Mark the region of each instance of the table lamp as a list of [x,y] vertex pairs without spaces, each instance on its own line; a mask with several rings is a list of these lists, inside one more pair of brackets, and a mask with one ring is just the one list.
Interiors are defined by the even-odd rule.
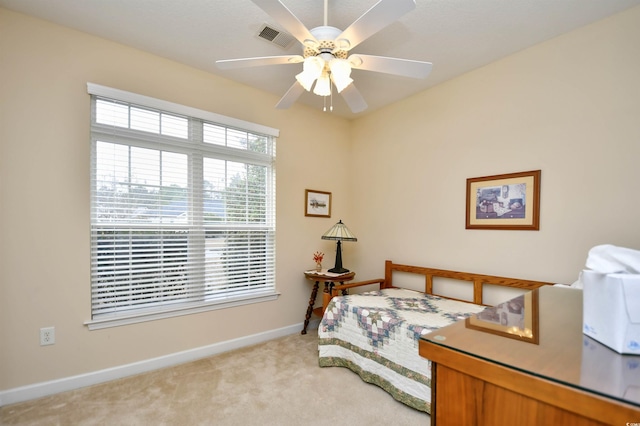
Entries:
[[341,245],[341,241],[357,241],[357,239],[340,219],[339,222],[334,225],[326,232],[325,232],[321,238],[325,240],[337,240],[337,248],[335,264],[334,268],[328,270],[328,272],[342,274],[350,272],[348,269],[343,268],[342,264]]

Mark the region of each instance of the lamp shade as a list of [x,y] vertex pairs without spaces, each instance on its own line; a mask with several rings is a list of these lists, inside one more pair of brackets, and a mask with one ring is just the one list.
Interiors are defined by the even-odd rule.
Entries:
[[332,226],[329,230],[325,232],[321,238],[327,240],[350,241],[357,241],[357,239],[340,219],[339,222]]

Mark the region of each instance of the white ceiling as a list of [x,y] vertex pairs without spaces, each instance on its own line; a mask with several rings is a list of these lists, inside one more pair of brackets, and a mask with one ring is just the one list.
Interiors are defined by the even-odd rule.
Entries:
[[[545,40],[640,4],[640,0],[417,0],[415,9],[357,46],[352,52],[433,62],[433,70],[427,79],[420,80],[355,69],[352,74],[355,84],[370,106],[358,115],[352,114],[339,96],[333,96],[334,114],[350,118],[365,114]],[[217,70],[215,60],[302,53],[298,41],[286,50],[257,37],[259,28],[266,23],[277,28],[283,28],[250,0],[0,0],[1,7],[38,17],[159,55],[274,94],[274,105],[293,83],[295,74],[301,71],[302,64],[277,65],[229,71]],[[329,0],[328,25],[344,29],[375,4],[378,0]],[[280,0],[310,29],[324,24],[324,0]],[[298,101],[318,109],[322,108],[324,98],[305,92]]]

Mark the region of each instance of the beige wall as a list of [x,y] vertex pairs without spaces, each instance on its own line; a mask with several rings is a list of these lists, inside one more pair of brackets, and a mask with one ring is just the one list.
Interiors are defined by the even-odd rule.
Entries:
[[[591,246],[605,242],[640,248],[635,185],[640,179],[637,163],[640,152],[640,88],[636,79],[640,72],[640,7],[630,11],[517,54],[350,123],[298,104],[288,111],[275,110],[276,97],[146,53],[0,9],[0,391],[125,364],[295,324],[301,322],[310,287],[301,277],[301,270],[312,266],[311,253],[323,249],[332,262],[334,245],[318,237],[341,217],[360,240],[344,244],[344,262],[363,279],[381,275],[383,260],[538,279],[569,282],[575,279]],[[85,90],[88,81],[163,99],[281,129],[277,156],[277,280],[282,295],[278,301],[91,332],[83,324],[89,317],[89,101]],[[542,168],[541,230],[537,232],[464,230],[465,178]],[[333,192],[332,219],[304,218],[304,188]],[[57,344],[45,347],[38,346],[38,328],[55,325]]]
[[[640,169],[640,6],[626,12],[549,41],[472,72],[356,121],[353,126],[353,150],[351,182],[353,210],[351,222],[358,232],[355,266],[369,275],[382,275],[384,258],[406,263],[508,276],[571,283],[584,266],[588,250],[595,245],[607,243],[640,249],[640,228],[638,224]],[[542,169],[540,231],[465,230],[465,195],[467,178],[531,170]]]
[[[311,286],[303,279],[302,270],[313,267],[312,254],[315,250],[330,250],[334,245],[320,240],[320,235],[334,223],[334,219],[304,217],[304,188],[332,191],[334,217],[347,216],[347,155],[336,155],[349,145],[349,122],[297,104],[288,111],[275,110],[278,97],[224,80],[198,70],[98,38],[0,9],[0,366],[0,390],[71,376],[169,354],[303,322]],[[90,318],[89,251],[89,97],[86,92],[87,81],[158,98],[281,129],[277,145],[277,288],[283,295],[276,301],[91,332],[82,324]],[[56,326],[56,345],[39,347],[39,328]],[[316,166],[332,163],[333,169]]]

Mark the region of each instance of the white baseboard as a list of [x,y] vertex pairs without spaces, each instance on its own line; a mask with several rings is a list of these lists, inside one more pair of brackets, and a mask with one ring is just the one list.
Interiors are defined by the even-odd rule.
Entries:
[[[7,405],[26,401],[63,392],[77,389],[163,368],[181,364],[236,349],[260,343],[277,338],[300,332],[302,328],[302,323],[285,327],[214,344],[147,360],[93,372],[6,390],[0,392],[0,407]],[[308,329],[318,328],[319,319],[310,322]]]

